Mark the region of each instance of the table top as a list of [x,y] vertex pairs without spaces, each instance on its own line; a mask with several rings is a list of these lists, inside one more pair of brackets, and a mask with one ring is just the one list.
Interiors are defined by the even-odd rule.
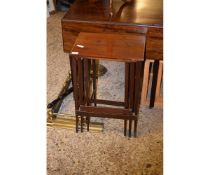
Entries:
[[[126,3],[121,0],[113,0],[113,5],[111,10],[110,7],[109,0],[76,0],[69,10],[65,15],[62,20],[65,21],[73,21],[84,22],[109,24],[112,23],[118,23],[130,25],[143,25],[151,27],[155,26],[156,27],[163,28],[163,0],[135,0],[131,3]],[[112,12],[111,14],[110,16],[110,12]]]
[[73,48],[71,54],[76,55],[87,58],[102,59],[107,59],[115,61],[132,62],[140,61],[144,60],[145,46],[145,42],[146,38],[145,35],[126,34],[106,33],[91,33],[81,32],[77,38],[76,40]]

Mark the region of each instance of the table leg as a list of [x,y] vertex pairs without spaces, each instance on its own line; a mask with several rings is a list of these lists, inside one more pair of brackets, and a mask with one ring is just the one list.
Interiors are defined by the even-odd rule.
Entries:
[[130,118],[129,123],[129,137],[131,137],[132,125],[132,120]]
[[154,107],[156,92],[157,83],[158,75],[159,64],[159,60],[155,60],[153,66],[153,73],[152,84],[151,89],[150,102],[149,107],[152,108]]
[[[129,107],[129,72],[130,68],[129,63],[125,63],[125,100],[124,98],[125,105],[125,109],[128,109]],[[127,134],[127,120],[124,120],[124,136],[128,135]]]
[[97,86],[96,88],[96,71],[97,73],[96,68],[96,61],[94,60],[92,60],[92,65],[93,75],[92,73],[93,81],[93,95],[94,105],[96,106],[97,105],[96,102]]

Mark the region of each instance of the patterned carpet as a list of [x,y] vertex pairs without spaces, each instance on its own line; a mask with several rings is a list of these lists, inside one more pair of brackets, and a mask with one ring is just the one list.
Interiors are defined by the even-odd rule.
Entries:
[[[138,124],[138,138],[132,138],[130,139],[123,136],[123,121],[111,119],[96,119],[104,123],[104,133],[91,133],[85,132],[76,134],[74,130],[54,128],[47,128],[47,170],[49,175],[69,175],[73,174],[78,175],[88,174],[92,175],[103,174],[111,175],[117,174],[140,175],[163,175],[163,110],[160,108],[149,109],[146,107],[141,107],[140,114],[140,120]],[[49,17],[47,25],[47,102],[49,102],[56,98],[59,92],[62,87],[69,70],[69,65],[68,54],[63,52],[61,30],[61,19],[64,15],[63,11]],[[121,63],[100,62],[109,70],[104,76],[99,78],[99,85],[98,96],[104,99],[123,100],[124,82],[124,65]],[[74,102],[71,94],[65,99],[60,111],[74,114]],[[93,118],[92,121],[97,120]]]

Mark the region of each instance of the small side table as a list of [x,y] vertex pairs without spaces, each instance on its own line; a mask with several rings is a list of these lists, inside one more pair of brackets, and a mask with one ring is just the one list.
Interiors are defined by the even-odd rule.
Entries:
[[[70,55],[70,62],[73,81],[76,119],[76,132],[79,132],[79,118],[80,120],[80,129],[82,133],[85,119],[87,123],[87,130],[89,130],[90,117],[98,117],[120,119],[124,120],[124,135],[127,136],[127,124],[128,126],[128,136],[131,137],[132,125],[134,121],[134,127],[133,134],[135,138],[137,135],[137,126],[141,95],[141,92],[143,80],[145,45],[146,37],[145,35],[127,34],[105,33],[89,33],[81,32],[75,42]],[[96,83],[97,79],[96,60],[104,60],[124,62],[125,64],[125,96],[123,102],[98,99],[97,96],[97,87]],[[118,107],[109,107],[97,106],[97,104],[103,104]],[[90,74],[91,66],[93,72]]]

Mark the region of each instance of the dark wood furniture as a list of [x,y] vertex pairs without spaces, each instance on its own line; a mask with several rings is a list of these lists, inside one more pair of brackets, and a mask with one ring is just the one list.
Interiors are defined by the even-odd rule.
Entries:
[[[81,32],[75,42],[70,55],[70,61],[72,70],[75,105],[76,117],[76,132],[78,132],[79,126],[79,117],[81,118],[80,123],[81,132],[83,132],[84,117],[86,117],[87,125],[87,130],[89,130],[90,117],[97,117],[121,119],[124,119],[124,135],[127,135],[127,121],[129,121],[129,137],[131,137],[132,126],[132,122],[134,122],[134,138],[137,134],[137,126],[141,95],[141,91],[143,80],[144,65],[145,43],[146,39],[145,35],[105,33],[87,33]],[[104,59],[112,61],[119,61],[125,63],[125,99],[123,102],[97,99],[96,90],[97,89],[96,82],[96,71],[95,60],[104,60]],[[97,104],[103,104],[107,105],[118,106],[118,108],[97,106]],[[91,65],[93,72],[92,77],[90,74],[90,69]],[[91,81],[93,82],[91,89]]]
[[99,0],[95,1],[83,0],[76,0],[69,10],[65,15],[62,20],[62,25],[63,47],[65,52],[69,53],[71,50],[74,42],[80,32],[90,32],[101,33],[105,32],[128,33],[133,33],[138,34],[147,33],[146,50],[146,59],[156,59],[160,60],[163,59],[163,4],[162,0],[135,0],[131,3],[125,3],[121,0],[113,0],[112,16],[109,15],[110,11],[109,4],[109,0]]
[[[92,32],[96,33],[113,32],[117,33],[138,34],[146,34],[146,51],[145,56],[147,60],[163,60],[163,0],[134,0],[130,3],[123,2],[122,0],[113,0],[112,8],[110,8],[109,0],[76,0],[69,10],[65,15],[62,20],[62,27],[63,47],[65,52],[70,53],[71,50],[76,39],[80,32]],[[144,94],[143,95],[144,97],[142,101],[144,102],[147,96],[147,89],[149,81],[143,81],[145,82],[143,90]],[[150,100],[152,105],[156,95],[154,91],[150,93],[153,94]],[[145,66],[145,72],[149,72],[149,66]],[[154,89],[157,86],[153,83]],[[145,79],[149,79],[145,75]]]

